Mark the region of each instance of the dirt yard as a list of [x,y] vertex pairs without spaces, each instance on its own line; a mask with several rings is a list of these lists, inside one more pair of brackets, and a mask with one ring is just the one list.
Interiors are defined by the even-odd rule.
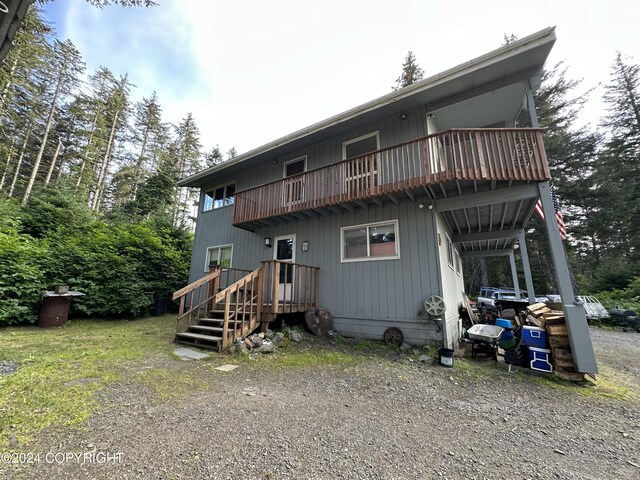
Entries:
[[[361,343],[305,338],[301,344],[288,347],[277,361],[265,355],[250,361],[218,356],[210,361],[185,362],[157,355],[136,364],[137,371],[163,378],[159,365],[190,380],[177,386],[167,381],[165,390],[143,386],[140,382],[120,382],[99,394],[103,408],[87,422],[86,428],[45,431],[39,438],[40,460],[30,465],[0,465],[0,477],[51,479],[254,479],[366,479],[487,478],[496,479],[571,478],[582,479],[640,479],[640,334],[594,328],[592,332],[600,368],[597,386],[584,387],[522,372],[508,373],[504,365],[494,366],[491,360],[456,359],[455,369],[418,363],[418,355],[402,355],[387,349],[370,353]],[[228,374],[217,371],[213,367],[234,361],[241,366]],[[305,354],[287,362],[290,348]],[[83,455],[80,460],[68,454]]]

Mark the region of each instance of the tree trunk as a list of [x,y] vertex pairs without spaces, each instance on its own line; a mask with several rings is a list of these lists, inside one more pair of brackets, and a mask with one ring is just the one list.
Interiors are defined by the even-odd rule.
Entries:
[[131,196],[131,200],[135,199],[135,198],[140,180],[143,160],[146,149],[150,129],[147,127],[145,130],[143,140],[139,157],[135,165],[134,170],[135,179],[134,180]]
[[19,59],[19,55],[16,55],[13,62],[9,73],[7,82],[3,90],[2,95],[0,99],[0,107],[4,106],[9,90],[13,82],[13,76]]
[[81,164],[80,171],[76,183],[76,189],[80,186],[84,170],[88,160],[89,150],[92,141],[96,126],[98,114],[96,113],[93,120],[92,127],[90,133],[89,139],[85,148],[85,154]]
[[45,186],[49,184],[53,171],[54,170],[61,147],[62,143],[61,137],[58,141],[58,143],[50,164],[48,172],[45,180],[44,183]]
[[13,194],[13,192],[19,175],[19,171],[24,157],[25,152],[29,137],[30,137],[34,121],[35,120],[31,119],[26,133],[19,158],[17,162],[14,174],[10,188],[8,194],[10,198]]
[[34,162],[33,169],[22,200],[22,206],[26,205],[35,181],[42,158],[52,124],[56,109],[58,97],[61,91],[64,76],[67,66],[68,61],[65,55],[65,58],[61,66],[57,81],[56,88],[52,100],[40,148]]
[[92,209],[96,211],[98,210],[100,200],[106,179],[106,174],[111,156],[111,152],[118,118],[120,112],[118,109],[115,113],[105,154],[104,156],[99,175],[93,200],[92,205]]
[[13,153],[13,149],[17,136],[14,136],[8,153],[7,158],[1,179],[0,180],[0,191],[3,190],[5,181],[10,168],[11,158]]

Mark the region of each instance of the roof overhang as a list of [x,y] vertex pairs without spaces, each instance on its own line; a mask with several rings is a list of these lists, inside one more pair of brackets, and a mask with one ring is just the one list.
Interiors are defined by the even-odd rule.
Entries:
[[404,88],[390,93],[278,139],[179,181],[178,186],[198,187],[207,183],[207,179],[212,175],[249,160],[273,157],[306,144],[319,142],[356,125],[374,121],[415,108],[422,105],[429,111],[439,109],[457,102],[523,81],[531,81],[534,88],[538,86],[544,64],[556,39],[554,27],[550,27],[503,46],[495,50]]
[[0,60],[3,60],[12,46],[12,40],[15,34],[22,24],[28,8],[35,0],[4,0],[0,3]]

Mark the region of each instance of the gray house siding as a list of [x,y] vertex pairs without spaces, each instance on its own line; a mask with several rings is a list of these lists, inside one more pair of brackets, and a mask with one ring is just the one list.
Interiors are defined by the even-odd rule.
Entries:
[[[343,335],[380,339],[386,327],[397,326],[402,330],[408,342],[416,344],[442,340],[442,334],[435,331],[435,325],[423,311],[423,299],[430,294],[441,294],[437,263],[437,249],[432,210],[419,208],[417,203],[405,200],[396,205],[388,201],[383,206],[295,223],[287,224],[253,233],[230,226],[232,208],[224,208],[201,215],[197,228],[191,272],[191,281],[204,275],[206,247],[233,243],[232,267],[254,269],[259,266],[259,261],[273,258],[273,250],[264,246],[264,236],[275,237],[291,234],[296,234],[296,263],[320,266],[320,305],[332,312],[336,329]],[[397,219],[400,259],[341,263],[341,227],[377,222]],[[309,241],[309,250],[303,253],[301,245],[304,240]]]
[[[342,146],[343,142],[377,131],[379,132],[380,148],[385,148],[426,135],[425,117],[423,109],[419,108],[407,112],[407,116],[403,121],[400,116],[388,118],[382,121],[363,126],[355,127],[347,133],[298,149],[293,150],[283,155],[259,163],[248,161],[236,166],[229,167],[207,187],[210,188],[231,180],[237,181],[237,192],[283,178],[283,164],[288,161],[305,156],[307,157],[307,170],[313,169],[328,165],[342,160]],[[200,211],[203,205],[200,201]]]
[[[435,324],[424,311],[423,300],[430,294],[442,294],[438,263],[437,230],[432,211],[406,199],[396,204],[387,201],[382,207],[372,206],[368,210],[359,209],[355,211],[262,229],[253,233],[231,226],[233,206],[202,212],[204,191],[235,180],[239,191],[283,178],[283,163],[306,155],[308,170],[341,161],[343,142],[375,131],[379,132],[380,149],[425,135],[424,110],[420,108],[406,113],[408,118],[393,117],[377,123],[356,128],[347,133],[256,165],[243,164],[243,168],[229,168],[202,191],[201,195],[190,275],[191,282],[205,275],[206,248],[213,246],[233,244],[232,267],[251,270],[259,267],[259,261],[273,259],[273,250],[264,246],[264,237],[275,237],[291,234],[296,234],[296,263],[320,266],[320,304],[334,314],[334,326],[342,335],[381,339],[386,327],[395,326],[402,330],[406,341],[415,344],[442,341],[442,333],[436,331]],[[341,227],[379,222],[389,220],[398,220],[400,253],[400,259],[341,263]],[[301,245],[304,240],[309,241],[309,250],[303,253]]]
[[448,249],[447,245],[452,237],[452,233],[447,227],[441,215],[436,213],[437,231],[442,243],[439,248],[439,258],[442,282],[442,296],[447,307],[444,317],[444,345],[449,348],[453,348],[453,346],[462,333],[459,327],[459,314],[458,310],[463,301],[462,292],[464,292],[463,274],[460,256],[456,246],[451,244],[453,265],[449,266]]

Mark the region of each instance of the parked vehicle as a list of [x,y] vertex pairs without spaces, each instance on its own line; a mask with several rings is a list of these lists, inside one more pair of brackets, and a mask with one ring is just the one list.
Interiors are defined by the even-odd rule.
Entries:
[[[502,287],[481,287],[479,295],[476,303],[481,308],[495,308],[495,300],[516,300],[516,294],[514,288]],[[521,296],[524,294],[521,291]]]
[[599,321],[610,316],[608,311],[605,308],[595,297],[587,296],[577,296],[576,299],[582,303],[584,307],[586,315],[588,321]]
[[622,308],[609,309],[608,313],[610,317],[613,322],[612,324],[614,329],[616,325],[620,325],[626,333],[630,327],[640,333],[640,315],[636,314],[636,312],[630,310],[626,310]]

